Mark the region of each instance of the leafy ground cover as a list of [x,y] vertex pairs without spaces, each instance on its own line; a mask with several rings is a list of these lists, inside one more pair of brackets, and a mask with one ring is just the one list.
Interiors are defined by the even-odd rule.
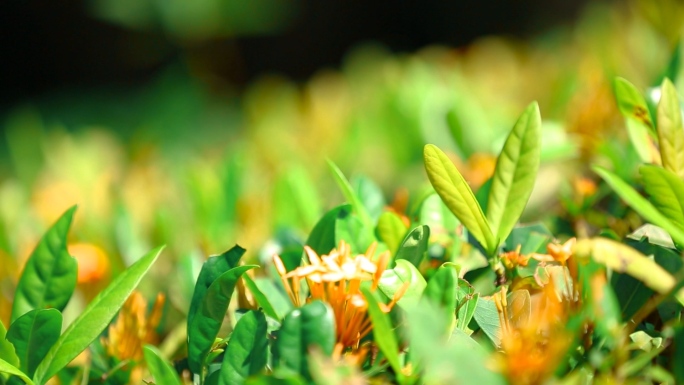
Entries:
[[[684,328],[681,317],[684,300],[684,127],[682,122],[680,45],[671,24],[657,18],[659,7],[640,3],[634,9],[592,7],[578,26],[527,44],[491,38],[460,52],[437,47],[410,56],[394,57],[374,47],[353,53],[341,71],[325,71],[301,87],[279,78],[266,78],[237,99],[208,92],[197,80],[173,70],[132,100],[106,101],[131,110],[145,128],[116,135],[102,129],[61,127],[88,123],[93,100],[73,101],[69,106],[46,102],[13,112],[7,119],[5,176],[0,191],[0,384],[126,384],[130,383],[183,384],[467,384],[684,383]],[[100,123],[115,126],[129,123],[103,117]]]

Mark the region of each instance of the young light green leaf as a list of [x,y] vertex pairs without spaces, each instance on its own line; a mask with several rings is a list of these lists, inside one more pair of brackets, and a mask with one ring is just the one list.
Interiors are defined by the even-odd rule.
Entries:
[[55,308],[61,311],[66,306],[74,291],[77,279],[77,261],[70,256],[67,250],[67,234],[77,206],[73,206],[65,212],[49,230],[44,235],[27,261],[16,290],[12,309],[11,322],[33,309]]
[[428,144],[424,150],[424,160],[428,177],[435,190],[447,206],[482,246],[486,249],[489,254],[494,254],[498,246],[498,242],[491,230],[486,218],[475,198],[474,194],[462,176],[448,157],[436,146]]
[[342,241],[347,242],[350,246],[353,253],[364,253],[372,243],[376,241],[376,239],[373,231],[373,227],[369,227],[353,213],[343,211],[339,211],[335,224],[335,240],[337,245]]
[[[674,288],[676,281],[673,276],[654,261],[632,248],[621,243],[604,238],[594,238],[579,240],[574,246],[573,253],[578,258],[592,258],[597,262],[619,272],[626,273],[639,280],[648,287],[657,292],[662,294],[667,293]],[[675,294],[675,298],[684,306],[684,288]]]
[[254,311],[249,311],[241,317],[232,333],[224,354],[223,362],[220,371],[219,385],[242,385],[248,377],[262,371],[265,367],[267,363],[268,349],[267,325],[266,318],[263,313]]
[[329,167],[339,187],[348,203],[352,205],[354,211],[359,217],[366,227],[373,227],[373,222],[367,210],[347,179],[339,168],[330,160],[328,160]]
[[640,167],[639,171],[643,178],[643,184],[644,188],[651,198],[651,201],[660,212],[673,222],[684,232],[684,181],[671,171],[662,167],[649,165],[644,165]]
[[247,288],[254,297],[257,303],[263,310],[265,314],[276,320],[280,321],[281,317],[279,316],[267,297],[259,288],[254,281],[247,275],[243,275],[242,278]]
[[423,298],[426,298],[434,304],[439,306],[448,322],[447,326],[451,329],[455,326],[456,318],[455,310],[457,302],[456,292],[458,283],[458,275],[456,269],[448,265],[440,267],[435,274],[431,277],[423,294]]
[[393,212],[389,211],[385,211],[380,216],[378,221],[377,230],[380,239],[386,244],[392,255],[395,254],[407,231],[406,225],[404,224],[399,216]]
[[663,167],[673,172],[681,178],[684,178],[684,129],[678,95],[675,87],[669,79],[665,79],[662,84],[661,89],[661,98],[657,110],[657,129],[662,160]]
[[34,385],[34,382],[25,374],[19,369],[13,365],[2,359],[0,359],[0,373],[4,373],[16,376],[22,379],[26,385]]
[[493,299],[489,298],[479,297],[474,314],[474,319],[481,329],[489,338],[493,342],[495,346],[499,346],[501,338],[501,329],[498,310],[497,309]]
[[332,249],[336,247],[336,242],[335,233],[337,218],[340,216],[344,216],[350,214],[352,210],[352,206],[349,204],[343,204],[345,205],[338,206],[327,212],[316,224],[309,235],[306,244],[314,250],[319,255],[327,255]]
[[420,299],[427,284],[422,275],[413,264],[406,260],[398,260],[395,267],[384,271],[379,282],[378,287],[387,297],[392,298],[399,289],[406,283],[408,283],[408,288],[404,294],[398,302],[398,305],[403,307],[416,302]]
[[122,273],[104,290],[98,294],[77,318],[71,324],[52,347],[37,368],[33,379],[35,383],[42,385],[75,358],[93,342],[106,327],[158,257],[163,247],[158,247],[141,258]]
[[428,242],[430,235],[430,229],[426,224],[415,228],[407,235],[398,249],[396,254],[395,261],[402,259],[408,261],[418,268],[427,254]]
[[4,360],[8,363],[14,366],[19,366],[20,364],[19,359],[16,354],[15,349],[11,342],[6,340],[6,335],[7,331],[4,325],[0,320],[0,359]]
[[193,322],[194,318],[200,307],[208,289],[218,277],[233,268],[238,266],[239,261],[244,254],[246,250],[238,245],[236,245],[220,255],[213,256],[207,259],[203,264],[194,289],[192,299],[188,313],[188,330]]
[[377,300],[372,292],[366,287],[362,287],[361,290],[368,304],[368,314],[371,320],[373,327],[373,334],[374,340],[380,350],[385,356],[393,369],[399,376],[402,368],[399,358],[399,347],[390,320],[389,315],[382,311]]
[[639,123],[645,129],[655,134],[655,127],[649,111],[647,103],[643,95],[635,86],[625,79],[617,76],[614,81],[614,87],[618,108],[622,115],[627,119],[633,120]]
[[194,318],[188,325],[188,364],[193,373],[197,374],[201,373],[204,362],[217,336],[228,308],[229,303],[236,284],[243,273],[250,269],[257,267],[256,265],[245,265],[232,268],[216,278],[206,291],[201,301]]
[[13,344],[20,363],[20,369],[29,376],[33,376],[37,366],[45,356],[50,348],[60,337],[62,325],[62,315],[57,309],[34,309],[23,315],[13,322],[7,333],[6,339]]
[[487,208],[487,217],[489,224],[497,239],[504,240],[518,221],[532,193],[540,163],[541,141],[541,119],[538,104],[534,102],[527,107],[514,126],[508,137],[498,158],[489,193]]
[[183,385],[177,373],[171,365],[162,357],[162,353],[154,345],[144,345],[143,350],[144,358],[148,368],[157,384],[174,385]]
[[638,213],[648,221],[666,230],[677,244],[684,245],[684,232],[675,224],[659,211],[646,199],[642,196],[628,184],[621,179],[616,175],[602,168],[596,166],[592,168],[602,179],[607,182],[623,200]]
[[285,374],[301,374],[307,381],[311,379],[307,361],[308,352],[311,347],[317,346],[324,355],[331,356],[334,347],[336,330],[334,313],[330,307],[321,301],[314,301],[300,308],[294,309],[284,319],[274,347],[274,360],[276,364],[276,371],[280,370]]

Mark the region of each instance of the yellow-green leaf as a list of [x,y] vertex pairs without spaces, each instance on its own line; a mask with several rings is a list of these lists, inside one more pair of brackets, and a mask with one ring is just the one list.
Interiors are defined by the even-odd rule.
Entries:
[[684,231],[684,182],[670,170],[658,166],[646,165],[642,165],[639,170],[643,178],[643,182],[644,188],[650,197],[651,201],[660,212],[677,225]]
[[424,150],[424,160],[428,177],[434,188],[445,204],[481,245],[491,254],[495,252],[498,245],[485,216],[472,191],[462,176],[448,157],[436,146],[428,144]]
[[663,166],[667,169],[672,171],[681,178],[684,178],[684,130],[678,96],[675,87],[669,79],[665,79],[662,84],[661,89],[661,98],[657,110],[657,129]]
[[5,373],[16,376],[22,379],[26,385],[34,385],[34,382],[20,370],[13,365],[2,359],[0,359],[0,373]]
[[408,229],[399,216],[393,212],[389,211],[384,211],[379,218],[377,228],[377,232],[381,240],[386,244],[392,255],[394,255],[397,251],[408,230]]
[[[674,277],[652,259],[647,257],[638,251],[624,244],[605,238],[593,238],[578,241],[575,245],[573,251],[573,255],[578,258],[587,258],[591,257],[596,261],[616,271],[628,274],[642,282],[648,287],[657,292],[662,294],[667,293],[674,288],[676,281]],[[682,289],[675,296],[680,303],[684,304],[684,289]]]
[[489,193],[487,208],[487,217],[490,226],[498,240],[506,239],[520,217],[532,193],[540,163],[541,143],[541,119],[538,104],[534,101],[526,109],[517,121],[509,135],[498,158]]

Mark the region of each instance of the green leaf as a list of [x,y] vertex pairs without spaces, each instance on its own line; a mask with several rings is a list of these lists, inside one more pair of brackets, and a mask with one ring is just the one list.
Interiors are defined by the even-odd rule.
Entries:
[[[577,242],[574,247],[573,254],[578,258],[592,258],[597,262],[619,272],[626,273],[642,282],[648,287],[657,292],[662,294],[667,293],[674,288],[676,281],[673,276],[659,265],[652,259],[647,257],[636,250],[624,244],[604,238],[594,238],[590,239],[584,239]],[[684,289],[674,295],[680,303],[684,306]]]
[[661,89],[661,98],[657,110],[657,129],[662,160],[663,167],[673,172],[681,178],[684,178],[684,127],[682,123],[682,116],[677,92],[675,87],[669,79],[665,79],[662,84]]
[[684,232],[684,181],[671,171],[662,167],[649,165],[643,165],[638,169],[643,178],[643,183],[645,191],[649,194],[651,201],[659,211],[678,226]]
[[236,385],[243,384],[248,377],[254,374],[261,372],[265,367],[267,363],[268,352],[267,323],[264,314],[260,312],[250,311],[241,317],[232,333],[224,354],[223,363],[220,370],[220,374],[219,385]]
[[479,298],[479,294],[474,292],[474,288],[463,279],[459,279],[456,289],[457,317],[456,327],[464,331],[467,329],[470,322],[473,318],[476,310]]
[[652,117],[647,103],[641,92],[633,85],[623,78],[617,77],[614,82],[614,88],[619,110],[626,120],[627,131],[631,142],[642,161],[649,163],[660,164],[661,162],[660,155],[654,142],[656,132]]
[[361,290],[368,304],[368,314],[371,320],[373,327],[373,338],[378,347],[387,359],[390,365],[397,375],[400,375],[402,367],[399,360],[399,347],[392,326],[389,315],[382,311],[376,298],[369,288],[363,286]]
[[424,290],[427,285],[425,280],[415,266],[408,261],[403,259],[396,261],[396,267],[384,271],[379,281],[378,287],[387,297],[392,298],[397,291],[408,281],[408,288],[404,294],[398,302],[401,307],[406,306],[419,300]]
[[222,254],[208,258],[203,264],[196,282],[188,314],[188,318],[187,322],[189,330],[200,307],[208,289],[214,282],[220,276],[231,269],[237,267],[240,260],[246,250],[238,245],[236,245]]
[[20,364],[19,359],[16,354],[15,349],[11,342],[6,340],[6,335],[7,331],[4,325],[0,320],[0,359],[4,360],[8,363],[14,366],[19,366]]
[[75,358],[93,342],[107,326],[158,257],[163,247],[158,247],[141,258],[122,273],[104,290],[98,294],[76,319],[68,327],[49,351],[36,370],[34,377],[34,383],[42,385]]
[[498,246],[498,242],[495,238],[486,219],[469,186],[451,161],[440,149],[433,145],[426,145],[424,151],[424,160],[428,177],[435,190],[447,206],[480,244],[486,249],[489,254],[494,254]]
[[327,255],[330,251],[336,247],[336,239],[335,235],[336,223],[338,217],[350,214],[352,210],[352,206],[349,204],[343,204],[345,205],[338,206],[329,211],[318,221],[309,235],[306,244],[314,250],[319,255]]
[[366,210],[373,221],[377,221],[387,203],[379,186],[373,182],[370,178],[361,175],[357,175],[352,178],[350,182],[354,192],[366,209]]
[[406,226],[398,215],[393,212],[385,211],[380,216],[378,221],[377,230],[380,240],[386,244],[392,255],[395,255],[399,246],[406,234],[407,230]]
[[143,352],[145,361],[149,370],[157,384],[172,385],[183,385],[175,369],[162,357],[162,353],[154,345],[145,345],[143,348]]
[[29,376],[33,376],[37,366],[45,356],[50,348],[60,337],[62,325],[62,315],[57,309],[34,309],[23,315],[13,322],[7,332],[7,340],[13,344],[20,363],[20,369]]
[[666,230],[677,244],[684,245],[684,231],[680,230],[678,226],[657,210],[648,200],[643,197],[627,183],[622,180],[616,175],[600,167],[594,166],[593,170],[603,178],[627,204],[648,221]]
[[342,172],[332,161],[328,160],[329,167],[339,187],[348,203],[350,203],[354,211],[359,217],[365,226],[372,227],[373,223],[371,217],[360,199]]
[[285,315],[291,311],[294,306],[286,293],[281,283],[275,281],[269,278],[262,277],[258,277],[253,280],[257,287],[264,295],[272,306],[277,316],[276,320],[281,320]]
[[489,225],[498,240],[505,240],[520,217],[532,193],[540,163],[541,141],[541,119],[538,104],[534,102],[525,109],[510,133],[498,158],[489,193],[487,209],[487,217]]
[[34,385],[34,382],[25,374],[20,370],[13,365],[2,359],[0,359],[0,373],[5,373],[16,376],[22,379],[26,385]]
[[188,364],[192,372],[196,374],[200,374],[206,358],[217,336],[228,308],[231,297],[237,282],[244,272],[259,266],[253,265],[245,265],[232,268],[219,276],[214,281],[205,292],[196,313],[191,322],[188,323]]
[[457,302],[456,293],[458,282],[458,275],[456,269],[451,266],[447,265],[439,268],[435,274],[431,277],[423,294],[423,297],[431,301],[442,309],[445,317],[449,321],[447,326],[451,329],[455,324],[456,318],[455,311]]
[[359,217],[353,213],[343,211],[339,211],[335,226],[335,238],[337,245],[342,241],[347,242],[350,246],[353,253],[364,253],[373,242],[376,241],[372,227],[367,227]]
[[307,359],[309,349],[315,346],[319,348],[324,355],[328,356],[332,354],[335,342],[335,317],[331,307],[320,301],[314,301],[300,308],[292,310],[284,319],[275,343],[274,360],[276,364],[276,369],[291,374],[300,374],[307,380],[311,380]]
[[499,316],[496,306],[492,298],[488,298],[480,297],[477,304],[474,314],[474,318],[480,328],[489,338],[493,342],[495,346],[499,346],[501,337],[501,330]]
[[[673,349],[672,360],[671,362],[675,363],[679,363],[684,362],[684,325],[680,324],[674,328],[675,331],[673,341]],[[673,374],[677,381],[676,383],[684,383],[684,365],[678,365],[674,364],[672,368]]]
[[53,308],[62,311],[74,292],[77,280],[77,261],[70,256],[67,250],[67,234],[77,206],[73,206],[65,212],[49,230],[44,235],[27,261],[17,287],[14,299],[11,318],[12,322],[29,311],[35,309]]
[[251,278],[247,275],[243,275],[242,277],[246,287],[254,297],[259,306],[263,309],[264,313],[274,319],[279,321],[281,318],[273,307],[268,299]]
[[416,267],[418,267],[427,254],[429,237],[430,237],[430,228],[425,225],[421,226],[418,226],[409,233],[400,245],[396,254],[395,261],[400,260],[407,260]]

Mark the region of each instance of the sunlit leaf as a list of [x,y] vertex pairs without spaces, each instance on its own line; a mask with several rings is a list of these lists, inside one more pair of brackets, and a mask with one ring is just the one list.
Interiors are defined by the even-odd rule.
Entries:
[[15,349],[11,342],[6,340],[6,335],[7,331],[4,325],[0,320],[0,359],[4,360],[9,364],[15,366],[19,366],[20,364],[19,359],[16,354]]
[[373,222],[366,208],[342,172],[332,161],[328,160],[328,165],[339,187],[348,203],[352,206],[353,210],[359,217],[365,226],[372,226]]
[[20,363],[20,369],[29,376],[33,376],[37,366],[42,360],[52,346],[60,337],[62,325],[62,315],[57,309],[34,309],[15,320],[7,332],[7,340],[13,344]]
[[40,241],[26,263],[15,293],[12,311],[11,322],[31,310],[49,308],[54,308],[60,311],[64,309],[75,289],[77,278],[77,261],[70,256],[67,250],[67,235],[76,207],[74,206],[67,210],[45,234]]
[[406,234],[407,230],[406,226],[398,215],[390,211],[385,211],[380,216],[378,221],[377,230],[380,240],[386,244],[392,255],[395,254]]
[[143,351],[145,362],[149,370],[157,384],[174,385],[181,385],[182,383],[177,373],[169,363],[162,357],[162,353],[153,345],[146,345],[143,347]]
[[268,352],[267,327],[266,318],[262,312],[249,311],[240,318],[233,331],[225,351],[222,365],[220,371],[219,385],[241,385],[249,376],[261,372],[267,364]]
[[96,296],[77,318],[68,327],[49,351],[36,370],[34,377],[34,383],[42,385],[75,358],[93,342],[108,325],[125,301],[157,259],[163,247],[159,247],[151,251],[136,262],[114,279],[108,287]]
[[633,85],[624,78],[617,77],[614,82],[614,87],[618,108],[626,120],[627,131],[631,142],[635,148],[640,157],[644,162],[657,164],[661,163],[660,155],[654,141],[656,134],[655,126],[649,110],[647,102],[641,92]]
[[489,338],[493,342],[495,346],[499,346],[501,337],[501,330],[499,314],[493,299],[491,298],[480,297],[477,303],[477,306],[474,313],[474,319],[480,328]]
[[346,242],[350,245],[352,253],[364,253],[372,243],[376,241],[372,226],[368,228],[360,218],[353,213],[345,211],[339,211],[335,224],[335,240],[337,245],[342,241]]
[[395,267],[384,271],[379,282],[378,287],[387,297],[392,298],[397,291],[406,283],[408,283],[408,288],[397,304],[401,306],[409,305],[411,303],[415,303],[421,296],[427,284],[424,278],[414,265],[404,259],[396,261]]
[[493,254],[498,246],[498,242],[492,232],[485,216],[476,200],[472,191],[462,176],[448,157],[434,145],[426,145],[424,151],[425,166],[429,179],[435,190],[447,206],[480,244],[487,249],[488,253]]
[[489,193],[487,209],[487,217],[489,225],[497,239],[504,240],[518,221],[532,193],[540,163],[541,141],[541,117],[537,103],[533,102],[526,109],[518,120],[510,133],[498,158]]
[[25,374],[19,369],[13,365],[2,359],[0,359],[0,373],[4,373],[16,376],[22,379],[26,385],[34,385],[34,382]]
[[399,359],[399,347],[391,323],[389,315],[383,312],[380,307],[378,301],[372,292],[367,287],[362,287],[361,289],[368,304],[368,311],[373,327],[373,337],[380,350],[385,356],[396,373],[401,373],[401,365]]
[[314,250],[319,255],[327,255],[332,249],[336,247],[335,229],[338,216],[345,216],[351,213],[353,207],[349,204],[338,206],[329,211],[318,221],[309,235],[306,244]]
[[680,230],[679,227],[672,222],[655,208],[648,200],[643,197],[633,188],[616,175],[602,168],[596,166],[592,169],[604,179],[626,203],[647,220],[660,227],[666,230],[677,244],[684,245],[684,231]]
[[673,172],[681,178],[684,178],[684,127],[682,123],[682,115],[678,95],[675,87],[669,79],[665,79],[662,84],[661,89],[661,96],[657,111],[657,129],[661,156],[663,167]]
[[263,310],[265,314],[276,320],[280,320],[281,319],[272,305],[270,301],[266,296],[259,288],[255,282],[247,275],[243,275],[242,278],[246,286],[250,292],[254,297],[257,303]]
[[430,228],[425,225],[414,228],[409,234],[408,234],[399,247],[395,257],[395,261],[402,259],[407,260],[415,266],[418,267],[427,254],[428,244],[430,233]]
[[644,165],[640,167],[639,171],[643,179],[644,188],[649,195],[654,206],[671,221],[675,223],[684,232],[684,181],[671,171],[662,167],[649,165]]

